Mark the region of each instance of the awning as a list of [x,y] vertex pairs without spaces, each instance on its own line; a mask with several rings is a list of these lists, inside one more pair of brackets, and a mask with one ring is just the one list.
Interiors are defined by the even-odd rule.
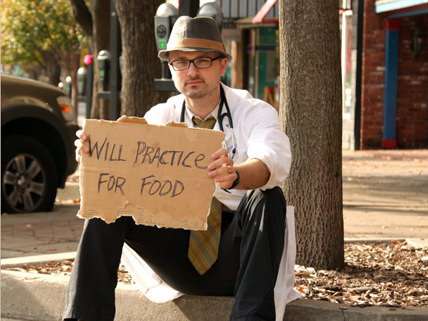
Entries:
[[[258,16],[262,20],[274,19],[278,19],[278,5],[277,0],[217,0],[216,2],[219,4],[222,10],[224,19],[227,21],[235,21],[241,19],[250,17],[252,18]],[[200,0],[200,3],[208,2],[213,0]]]
[[380,13],[403,9],[425,4],[428,4],[428,0],[377,0],[375,3],[375,11],[376,13]]
[[262,23],[266,16],[269,12],[275,5],[277,1],[278,0],[267,0],[254,17],[253,16],[252,23],[256,24],[257,23]]

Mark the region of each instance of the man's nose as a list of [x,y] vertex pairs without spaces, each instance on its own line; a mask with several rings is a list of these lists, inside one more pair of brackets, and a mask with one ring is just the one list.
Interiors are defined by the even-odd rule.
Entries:
[[200,71],[199,70],[195,65],[193,61],[191,61],[187,70],[187,74],[192,75],[196,74]]

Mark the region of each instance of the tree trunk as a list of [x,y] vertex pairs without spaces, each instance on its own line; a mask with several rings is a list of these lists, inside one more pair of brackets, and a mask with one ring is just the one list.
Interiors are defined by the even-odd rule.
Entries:
[[80,51],[73,51],[63,56],[64,57],[60,60],[66,63],[61,67],[68,72],[66,73],[71,76],[72,82],[72,93],[71,100],[73,108],[73,112],[76,119],[77,119],[78,105],[78,98],[77,71],[80,66]]
[[99,82],[98,65],[96,57],[99,51],[104,50],[110,51],[110,14],[111,16],[110,7],[110,0],[92,0],[93,8],[92,7],[93,22],[93,35],[92,44],[94,56],[94,68],[93,91],[91,115],[92,118],[96,118],[107,119],[109,114],[109,104],[108,100],[100,99],[97,94],[101,89]]
[[76,21],[80,26],[84,32],[88,37],[92,37],[93,32],[93,28],[92,15],[84,0],[70,0],[70,1],[73,11],[74,16]]
[[160,62],[157,56],[157,52],[154,35],[154,17],[157,7],[165,1],[159,0],[148,1],[134,0],[117,0],[116,7],[121,29],[122,49],[122,86],[121,97],[122,115],[131,115],[142,116],[151,106],[164,100],[169,96],[169,94],[155,91],[153,83],[154,78],[159,78],[160,74]]
[[286,132],[290,139],[293,155],[293,162],[286,188],[286,195],[288,202],[296,207],[297,257],[298,264],[326,269],[343,268],[344,260],[342,199],[341,141],[342,135],[340,48],[338,5],[338,0],[316,1],[280,0],[280,24],[279,28],[280,52],[280,71],[281,91],[280,116]]
[[46,62],[46,74],[48,78],[49,83],[55,86],[58,86],[61,76],[61,67],[57,59],[53,58],[53,56],[51,55],[46,55],[47,59],[45,60]]

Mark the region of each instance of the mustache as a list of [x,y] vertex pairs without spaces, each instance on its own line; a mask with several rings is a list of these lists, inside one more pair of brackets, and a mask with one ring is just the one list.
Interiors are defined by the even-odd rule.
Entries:
[[188,84],[188,82],[196,81],[200,81],[204,82],[204,80],[202,78],[198,77],[193,77],[195,78],[190,78],[184,83],[187,84]]

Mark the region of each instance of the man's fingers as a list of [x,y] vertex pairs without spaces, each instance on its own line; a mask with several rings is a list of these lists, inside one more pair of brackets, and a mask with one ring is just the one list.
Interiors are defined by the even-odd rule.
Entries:
[[80,139],[82,139],[82,136],[86,135],[84,131],[82,130],[84,129],[80,129],[76,131],[76,136]]
[[77,139],[74,142],[75,147],[76,145],[76,160],[82,153],[85,154],[89,154],[89,148],[88,141],[82,141],[81,139]]
[[224,176],[219,176],[219,177],[214,179],[215,181],[216,182],[221,183],[225,182],[229,182],[229,185],[231,185],[235,179],[236,177],[235,173]]
[[89,146],[87,144],[83,144],[81,148],[81,152],[85,154],[89,154]]
[[210,171],[225,165],[233,165],[233,163],[228,157],[222,156],[224,157],[221,157],[216,160],[215,160],[208,165],[208,170]]
[[227,151],[223,148],[221,148],[219,149],[211,155],[211,159],[213,160],[217,160],[219,158],[223,156],[227,156]]
[[223,165],[223,166],[216,168],[212,170],[208,171],[208,176],[212,178],[216,178],[222,176],[224,176],[235,173],[234,172],[234,170],[232,166]]
[[81,129],[80,129],[76,131],[76,135],[79,139],[83,141],[87,141],[89,138],[89,136]]

